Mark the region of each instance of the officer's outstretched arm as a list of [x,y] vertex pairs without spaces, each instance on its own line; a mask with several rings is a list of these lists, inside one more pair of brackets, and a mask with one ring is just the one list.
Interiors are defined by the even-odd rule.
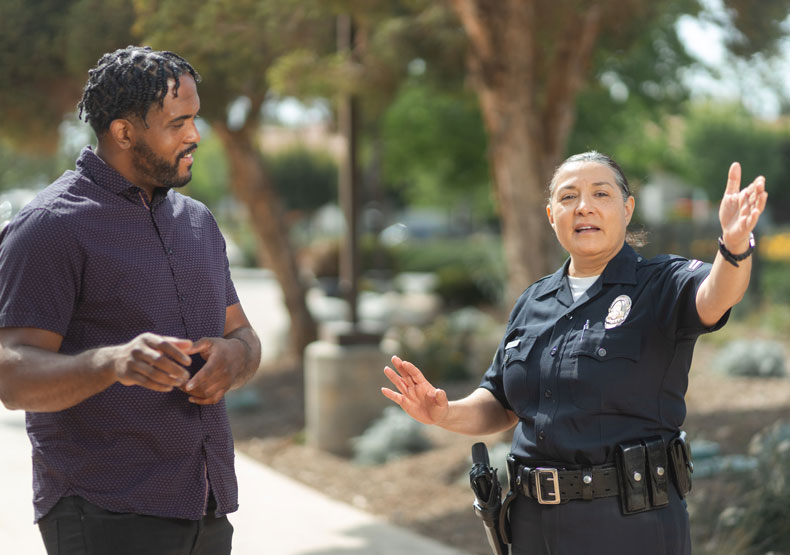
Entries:
[[394,369],[385,366],[384,373],[400,393],[387,388],[382,388],[382,393],[397,404],[414,419],[425,424],[436,425],[451,431],[471,435],[485,435],[505,430],[515,425],[518,419],[513,412],[504,408],[489,390],[479,388],[465,398],[456,401],[448,402],[446,392],[431,385],[416,366],[393,355],[392,362]]
[[[766,205],[765,179],[760,175],[747,187],[740,191],[741,168],[737,161],[730,166],[726,188],[719,210],[719,217],[722,230],[722,243],[729,252],[737,255],[747,252],[750,246],[750,235]],[[725,312],[741,300],[748,286],[751,269],[751,257],[738,261],[737,266],[727,261],[719,251],[716,256],[710,274],[701,285],[697,293],[696,300],[697,311],[703,324],[709,326],[715,325]]]

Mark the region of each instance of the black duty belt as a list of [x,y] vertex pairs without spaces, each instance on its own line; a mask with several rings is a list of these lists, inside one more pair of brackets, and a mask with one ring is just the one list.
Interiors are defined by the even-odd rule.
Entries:
[[673,482],[680,497],[684,497],[691,488],[691,473],[693,469],[690,451],[685,440],[685,432],[681,432],[666,446],[660,435],[622,443],[616,446],[615,463],[571,469],[526,466],[511,454],[507,460],[511,491],[535,500],[541,504],[559,504],[575,500],[587,500],[616,496],[620,496],[625,514],[661,507],[669,503],[668,489]]
[[522,465],[516,466],[515,483],[518,492],[527,497],[532,498],[543,504],[558,504],[574,500],[588,500],[619,495],[620,491],[617,469],[615,465],[605,465],[576,470],[567,470],[542,467],[532,468]]

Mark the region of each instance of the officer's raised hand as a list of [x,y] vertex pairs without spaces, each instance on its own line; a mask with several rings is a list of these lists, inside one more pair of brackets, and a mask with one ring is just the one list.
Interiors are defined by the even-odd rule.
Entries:
[[384,373],[400,393],[387,388],[380,389],[384,395],[396,403],[408,414],[417,421],[430,425],[439,424],[446,419],[449,412],[449,406],[446,392],[431,385],[415,365],[394,355],[391,360],[395,369],[388,367],[384,368]]
[[751,234],[765,208],[767,200],[764,177],[759,176],[749,185],[741,190],[741,166],[736,162],[729,167],[726,187],[719,209],[719,217],[722,233],[719,239],[719,252],[716,256],[710,274],[700,286],[696,298],[696,307],[701,322],[708,327],[714,326],[726,312],[743,298],[749,282],[751,269],[751,253],[754,246]]
[[756,225],[760,216],[764,210],[767,200],[767,194],[765,190],[765,178],[761,176],[757,177],[750,185],[740,191],[741,173],[740,163],[735,162],[730,166],[726,188],[719,209],[719,217],[722,229],[722,238],[726,247],[733,252],[743,252],[749,245],[749,235]]

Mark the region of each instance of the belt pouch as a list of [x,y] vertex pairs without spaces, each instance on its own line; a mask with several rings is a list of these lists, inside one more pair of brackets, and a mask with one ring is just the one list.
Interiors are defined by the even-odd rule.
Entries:
[[667,462],[667,453],[661,436],[654,436],[643,440],[646,448],[649,474],[648,475],[649,491],[651,506],[654,508],[665,506],[669,503],[668,492],[668,476],[670,471]]
[[621,500],[622,510],[625,515],[644,511],[649,509],[646,470],[646,450],[641,441],[628,442],[617,445],[617,462],[621,488]]
[[669,455],[671,460],[671,466],[676,485],[681,498],[685,497],[691,489],[692,485],[691,476],[693,469],[690,447],[686,441],[686,433],[682,430],[677,437],[672,439],[670,443]]

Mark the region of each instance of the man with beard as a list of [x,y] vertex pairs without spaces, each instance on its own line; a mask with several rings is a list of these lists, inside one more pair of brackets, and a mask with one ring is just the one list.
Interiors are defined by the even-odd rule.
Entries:
[[79,109],[96,133],[99,145],[82,150],[74,171],[68,171],[36,197],[0,234],[0,398],[9,409],[24,409],[32,447],[35,516],[48,554],[230,554],[233,529],[225,515],[238,509],[233,447],[223,394],[249,380],[259,365],[260,344],[242,309],[232,283],[222,235],[206,206],[174,191],[190,181],[193,156],[201,137],[195,123],[200,106],[196,85],[201,78],[187,61],[173,53],[132,46],[104,55],[90,74]]

